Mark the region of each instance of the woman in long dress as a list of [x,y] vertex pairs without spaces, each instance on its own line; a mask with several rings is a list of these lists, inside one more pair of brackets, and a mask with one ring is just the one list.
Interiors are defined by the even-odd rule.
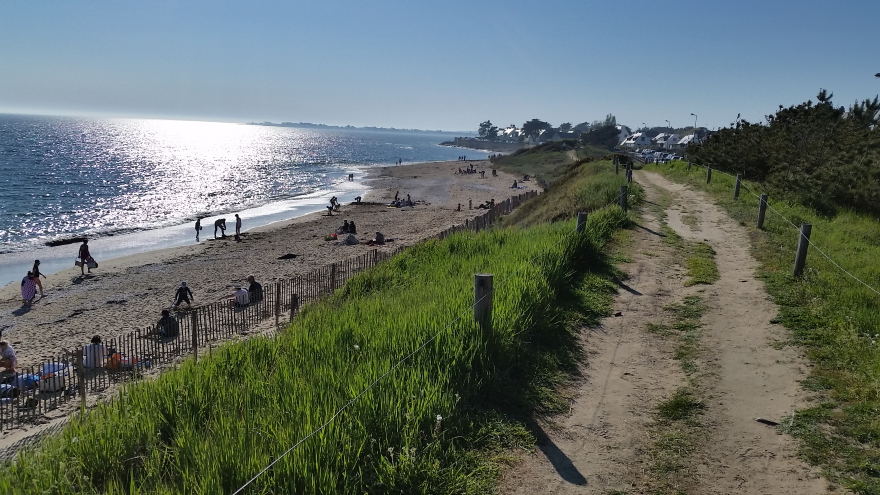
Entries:
[[30,306],[35,298],[36,292],[36,285],[34,281],[32,272],[28,272],[26,277],[22,279],[21,286],[21,292],[23,300],[25,306]]

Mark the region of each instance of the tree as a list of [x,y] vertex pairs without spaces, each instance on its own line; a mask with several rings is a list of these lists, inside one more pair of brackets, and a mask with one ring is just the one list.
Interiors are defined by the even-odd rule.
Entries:
[[573,127],[571,123],[570,122],[566,122],[566,123],[561,124],[558,129],[560,133],[566,133],[571,131]]
[[616,118],[613,114],[609,113],[607,115],[603,124],[603,126],[609,127],[616,127],[617,125]]
[[537,119],[533,119],[523,124],[522,129],[525,135],[531,137],[537,137],[542,131],[553,128],[549,123]]
[[498,127],[494,125],[488,120],[480,124],[478,134],[481,137],[492,139],[496,138],[498,134]]

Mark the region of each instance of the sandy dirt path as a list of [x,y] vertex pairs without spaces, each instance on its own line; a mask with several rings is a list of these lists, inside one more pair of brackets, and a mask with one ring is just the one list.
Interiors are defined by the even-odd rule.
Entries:
[[806,374],[806,364],[799,351],[792,348],[775,349],[771,343],[784,337],[784,328],[769,324],[778,311],[755,276],[758,263],[750,254],[747,231],[709,201],[707,196],[649,172],[635,171],[635,180],[645,188],[648,204],[660,211],[661,195],[672,199],[665,211],[667,224],[685,239],[707,243],[715,250],[720,279],[713,285],[684,287],[684,271],[673,263],[676,254],[662,241],[659,218],[645,213],[634,230],[630,256],[633,262],[622,267],[631,278],[623,282],[612,311],[622,316],[607,318],[600,328],[586,330],[582,341],[589,358],[584,370],[585,379],[568,392],[574,397],[570,413],[537,422],[538,450],[505,472],[499,492],[515,494],[547,493],[566,494],[651,493],[643,481],[651,476],[649,468],[650,431],[655,406],[687,382],[664,341],[646,331],[647,322],[660,322],[667,318],[662,307],[698,293],[709,307],[701,321],[703,325],[700,390],[706,406],[700,420],[705,437],[686,461],[693,484],[687,487],[687,494],[825,494],[828,483],[795,456],[796,440],[754,420],[758,417],[779,420],[805,405],[804,394],[798,383]]

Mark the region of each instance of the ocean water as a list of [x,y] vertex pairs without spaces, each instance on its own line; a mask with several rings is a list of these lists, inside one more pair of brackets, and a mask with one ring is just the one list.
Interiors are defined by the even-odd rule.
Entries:
[[320,210],[332,194],[345,201],[367,191],[361,181],[350,182],[345,179],[350,172],[361,180],[366,168],[396,163],[399,158],[406,163],[456,159],[461,154],[484,159],[486,154],[437,145],[450,135],[434,134],[302,129],[207,122],[130,119],[95,119],[34,116],[0,115],[0,285],[22,278],[37,257],[46,273],[71,266],[78,244],[48,248],[45,242],[80,236],[89,236],[92,253],[103,259],[195,242],[193,220],[203,216],[204,235],[212,235],[213,218],[241,213],[246,229]]

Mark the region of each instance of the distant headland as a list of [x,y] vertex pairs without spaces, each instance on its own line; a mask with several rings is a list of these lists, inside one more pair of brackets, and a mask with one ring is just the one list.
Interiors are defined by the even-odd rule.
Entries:
[[474,135],[475,133],[471,131],[453,131],[431,130],[390,128],[366,126],[367,127],[358,127],[349,125],[343,126],[336,126],[332,125],[308,123],[302,122],[298,123],[288,122],[277,123],[269,122],[252,122],[247,125],[254,125],[299,128],[329,130],[351,130],[381,132],[393,132],[442,134],[463,135]]

